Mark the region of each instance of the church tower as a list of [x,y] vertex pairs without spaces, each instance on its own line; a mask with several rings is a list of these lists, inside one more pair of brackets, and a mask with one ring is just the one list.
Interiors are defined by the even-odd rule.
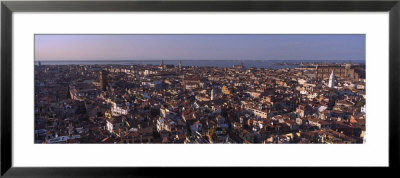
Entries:
[[328,86],[330,88],[334,88],[334,84],[335,86],[334,82],[335,78],[333,70],[332,69],[332,73],[330,74]]
[[107,90],[108,82],[108,71],[104,70],[102,70],[101,72],[100,70],[99,77],[99,81],[101,88],[102,86],[103,91],[106,91]]
[[212,101],[215,100],[215,92],[214,87],[211,91],[211,99]]

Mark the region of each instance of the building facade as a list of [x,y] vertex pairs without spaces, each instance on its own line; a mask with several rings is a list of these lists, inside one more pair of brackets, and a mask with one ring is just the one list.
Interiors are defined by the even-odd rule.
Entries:
[[358,73],[355,72],[355,69],[351,68],[351,66],[350,64],[346,64],[346,66],[317,66],[316,73],[315,77],[316,77],[317,80],[324,80],[329,79],[331,73],[333,72],[336,78],[343,79],[351,80],[354,81],[358,81],[359,77]]

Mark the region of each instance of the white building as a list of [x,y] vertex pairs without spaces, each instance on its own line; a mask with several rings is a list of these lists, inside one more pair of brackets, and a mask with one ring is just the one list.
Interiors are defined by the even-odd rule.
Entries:
[[113,130],[113,125],[108,119],[106,122],[106,129],[111,133],[113,133],[114,129]]
[[153,72],[149,70],[145,70],[144,73],[145,76],[149,76],[147,75],[153,74]]
[[112,102],[112,108],[111,106],[112,115],[115,116],[123,115],[127,115],[129,111],[129,108],[125,106],[123,107],[117,105],[116,103]]
[[303,79],[299,79],[298,82],[301,86],[302,85],[306,83],[307,81]]
[[366,106],[365,104],[362,108],[361,106],[361,113],[365,114],[366,112]]
[[144,86],[152,88],[156,88],[158,89],[162,87],[162,81],[143,81],[142,84],[142,86]]

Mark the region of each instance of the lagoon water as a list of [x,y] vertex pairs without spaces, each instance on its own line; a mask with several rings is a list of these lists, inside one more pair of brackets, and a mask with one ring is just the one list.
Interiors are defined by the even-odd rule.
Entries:
[[[289,63],[301,63],[299,62],[308,63],[346,63],[349,61],[345,60],[326,61],[322,60],[182,60],[182,66],[197,66],[202,67],[200,66],[223,67],[231,67],[234,65],[240,65],[242,61],[245,67],[270,68],[274,69],[281,68],[292,68],[299,67],[299,65],[292,65]],[[110,60],[108,61],[41,61],[42,65],[99,65],[105,65],[109,64],[116,65],[160,65],[162,60],[142,60],[120,61]],[[180,60],[164,60],[164,64],[169,65],[173,65],[177,66]],[[365,60],[358,60],[356,61],[351,61],[352,64],[365,64]],[[285,63],[288,65],[276,65],[278,64],[282,64]],[[38,61],[35,61],[35,65],[38,65]]]

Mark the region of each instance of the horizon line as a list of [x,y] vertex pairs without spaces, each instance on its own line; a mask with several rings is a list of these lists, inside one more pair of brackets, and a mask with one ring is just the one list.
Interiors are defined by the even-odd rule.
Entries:
[[78,61],[86,61],[84,62],[93,61],[93,62],[100,61],[216,61],[214,60],[223,61],[300,61],[298,62],[305,61],[364,61],[367,59],[305,59],[301,60],[297,59],[132,59],[122,60],[124,59],[114,60],[110,59],[104,60],[101,59],[97,60],[36,60],[36,59],[33,61],[38,61],[47,62],[45,61],[52,62],[64,62],[73,61],[71,62]]

